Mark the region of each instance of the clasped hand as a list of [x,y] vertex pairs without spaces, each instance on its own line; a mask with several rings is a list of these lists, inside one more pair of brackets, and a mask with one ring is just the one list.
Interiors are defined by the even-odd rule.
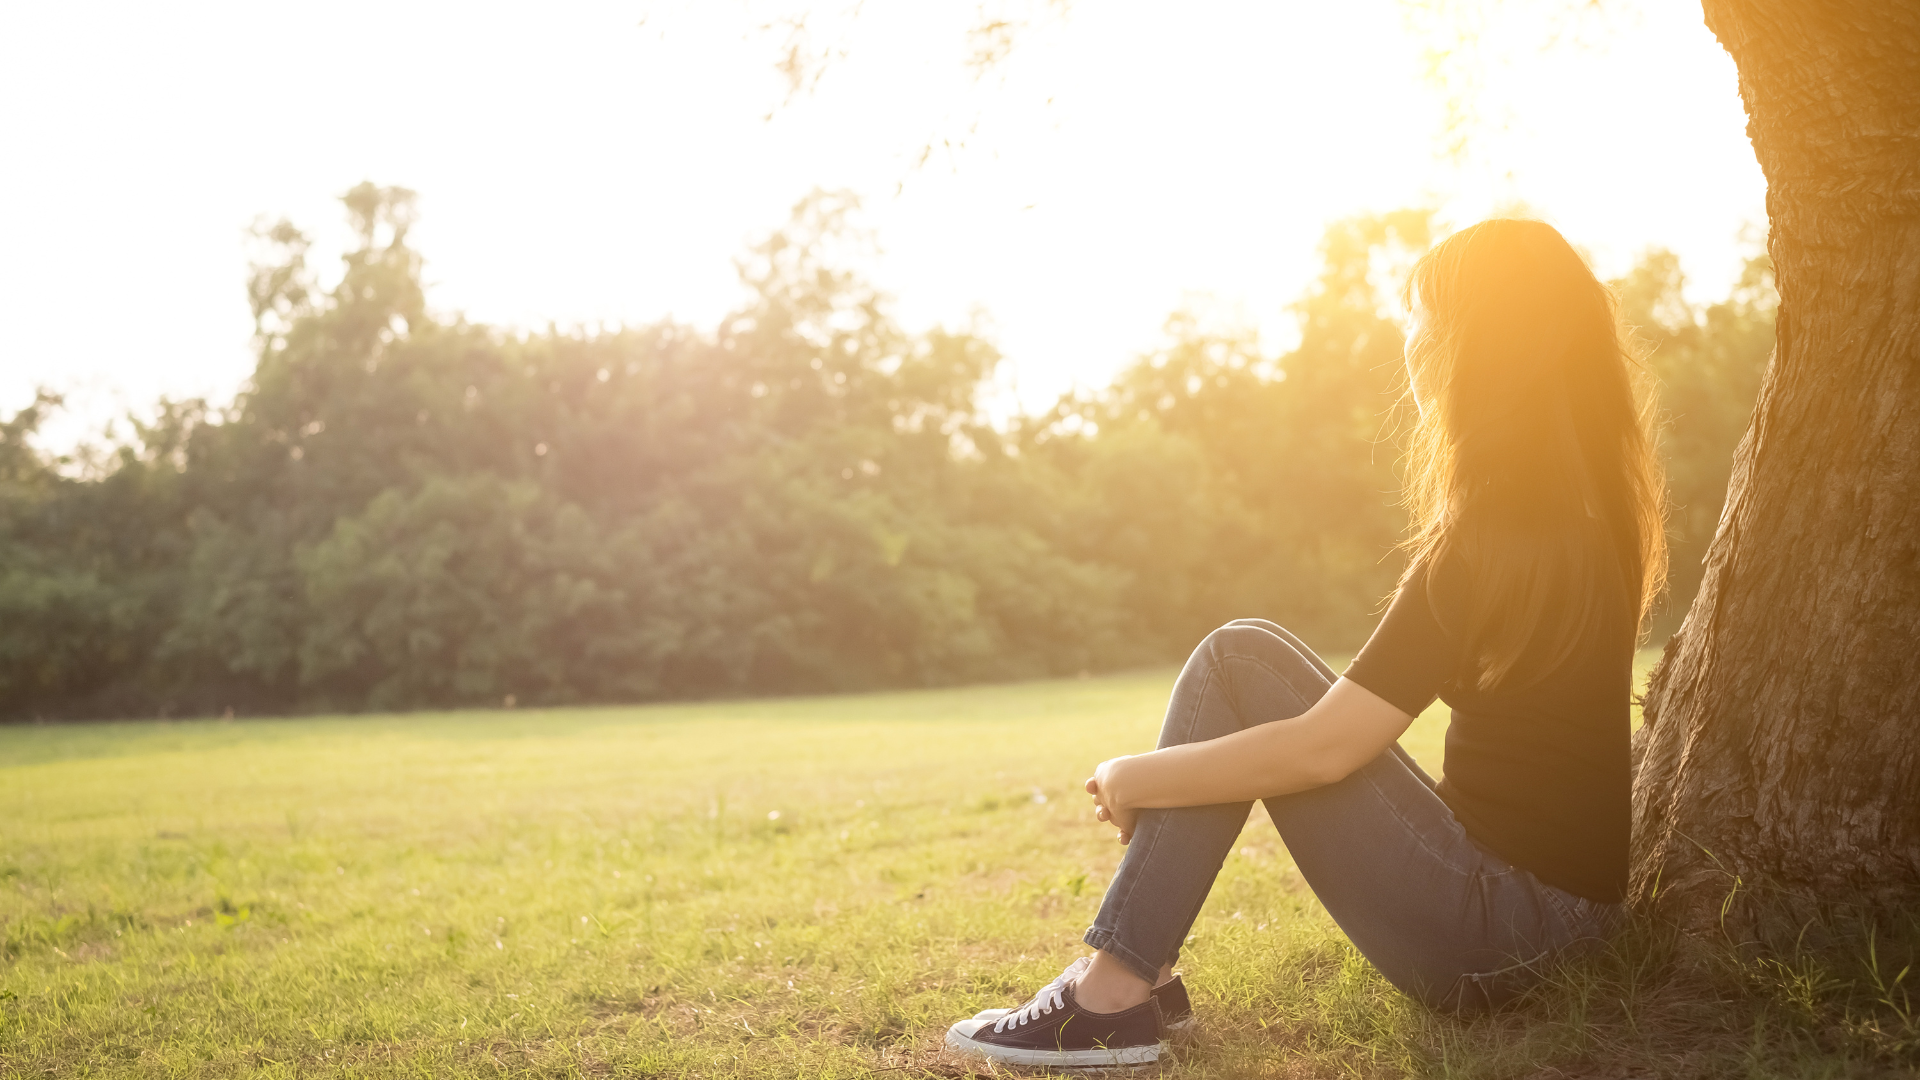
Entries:
[[1130,842],[1137,819],[1137,810],[1127,805],[1124,796],[1123,768],[1129,757],[1124,756],[1103,762],[1095,770],[1093,776],[1086,781],[1085,788],[1095,803],[1097,820],[1111,822],[1119,831],[1119,840],[1123,845]]

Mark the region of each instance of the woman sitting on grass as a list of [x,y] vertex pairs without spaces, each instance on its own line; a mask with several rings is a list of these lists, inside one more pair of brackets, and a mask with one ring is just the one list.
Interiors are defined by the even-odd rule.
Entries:
[[[1192,1015],[1173,962],[1256,798],[1261,798],[1307,883],[1352,942],[1396,987],[1437,1009],[1489,1009],[1538,979],[1547,958],[1605,936],[1619,914],[1628,869],[1630,663],[1644,612],[1664,581],[1663,488],[1613,297],[1554,228],[1534,221],[1489,220],[1451,236],[1418,262],[1407,287],[1409,385],[1418,410],[1406,494],[1415,525],[1408,567],[1379,627],[1341,677],[1282,627],[1240,619],[1211,633],[1194,652],[1174,686],[1157,751],[1102,762],[1086,787],[1128,848],[1085,943],[1095,948],[1017,1010],[991,1010],[952,1026],[949,1045],[1011,1063],[1071,1066],[1152,1062]],[[1441,782],[1427,775],[1395,740],[1437,696],[1453,707]]]

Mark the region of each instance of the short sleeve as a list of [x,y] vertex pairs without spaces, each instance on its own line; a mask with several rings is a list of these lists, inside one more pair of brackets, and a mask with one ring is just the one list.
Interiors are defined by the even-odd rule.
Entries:
[[1408,577],[1394,597],[1382,621],[1343,675],[1410,715],[1418,715],[1435,700],[1443,686],[1455,675],[1462,661],[1460,646],[1443,628],[1430,603],[1425,568]]

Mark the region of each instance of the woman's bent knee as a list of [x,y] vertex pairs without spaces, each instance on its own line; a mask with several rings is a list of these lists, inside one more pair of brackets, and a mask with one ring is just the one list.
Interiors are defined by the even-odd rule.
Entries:
[[1297,674],[1303,673],[1320,682],[1326,681],[1313,661],[1305,656],[1281,633],[1275,633],[1279,628],[1265,620],[1245,619],[1230,622],[1211,632],[1201,644],[1200,649],[1216,665],[1238,658],[1256,661],[1290,680]]

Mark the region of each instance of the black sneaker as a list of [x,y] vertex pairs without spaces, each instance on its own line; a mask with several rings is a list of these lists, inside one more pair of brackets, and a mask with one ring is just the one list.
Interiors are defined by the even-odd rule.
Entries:
[[955,1023],[945,1039],[950,1048],[1010,1064],[1073,1067],[1134,1065],[1155,1062],[1165,1047],[1160,1037],[1161,1017],[1158,999],[1151,997],[1140,1005],[1115,1014],[1099,1014],[1080,1008],[1074,1000],[1074,983],[1055,980],[1022,1007],[997,1018],[974,1017]]
[[1184,1033],[1194,1025],[1193,1009],[1181,976],[1175,973],[1169,981],[1153,988],[1152,997],[1158,1002],[1165,1029],[1171,1033]]
[[[1195,1024],[1192,1006],[1181,975],[1175,974],[1166,982],[1154,987],[1150,994],[1159,1002],[1163,1024],[1167,1033],[1184,1035]],[[1092,957],[1084,956],[1074,961],[1049,987],[1043,988],[1043,993],[1062,983],[1076,980],[1087,968]],[[977,1012],[973,1019],[995,1021],[1015,1010],[1007,1008],[994,1008]]]

